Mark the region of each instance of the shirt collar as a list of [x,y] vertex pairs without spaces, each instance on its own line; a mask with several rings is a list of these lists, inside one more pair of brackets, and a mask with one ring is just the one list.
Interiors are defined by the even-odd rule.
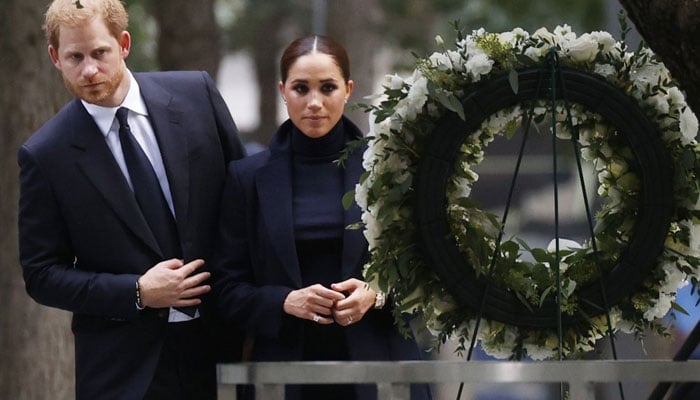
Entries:
[[148,116],[148,112],[145,104],[140,94],[140,88],[132,73],[127,69],[128,74],[130,79],[130,83],[128,91],[121,105],[117,107],[105,107],[89,103],[81,99],[81,101],[88,113],[92,116],[103,135],[107,136],[114,122],[117,109],[121,107],[125,107],[136,113],[144,116]]

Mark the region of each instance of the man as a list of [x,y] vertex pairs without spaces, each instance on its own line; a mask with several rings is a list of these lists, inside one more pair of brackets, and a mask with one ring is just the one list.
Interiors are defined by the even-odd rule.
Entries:
[[[211,399],[216,397],[216,381],[207,302],[202,302],[210,288],[206,281],[210,275],[203,267],[213,245],[221,191],[227,162],[245,155],[233,119],[210,77],[205,72],[176,72],[130,73],[125,64],[131,45],[127,14],[120,0],[54,0],[47,11],[45,25],[49,55],[71,93],[76,96],[23,145],[17,154],[21,170],[19,225],[20,259],[28,292],[38,303],[71,311],[76,355],[76,390],[78,399]],[[152,217],[154,208],[163,211],[158,217],[172,225],[170,231]],[[142,197],[147,193],[155,195],[162,205]],[[147,161],[134,170],[134,159]]]

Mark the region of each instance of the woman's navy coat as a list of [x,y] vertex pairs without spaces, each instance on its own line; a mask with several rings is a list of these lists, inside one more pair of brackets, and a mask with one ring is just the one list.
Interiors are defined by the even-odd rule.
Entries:
[[[291,291],[302,288],[302,282],[295,245],[292,211],[292,180],[290,139],[293,126],[290,119],[279,127],[268,150],[230,163],[223,199],[219,249],[214,268],[214,289],[224,314],[238,323],[253,339],[251,359],[255,361],[297,361],[302,359],[301,338],[303,331],[302,321],[283,312],[283,301]],[[394,325],[390,310],[386,307],[382,310],[369,309],[362,320],[345,328],[350,359],[379,361],[419,359],[420,353],[414,341],[403,338]],[[362,279],[363,264],[368,260],[368,246],[361,229],[346,229],[343,238],[342,279],[355,278]],[[363,147],[350,154],[344,165],[344,191],[353,190],[363,172],[362,163]],[[361,209],[354,203],[345,213],[345,226],[361,221]],[[359,139],[362,135],[358,128],[349,120],[344,117],[345,130]],[[360,394],[361,399],[372,399],[374,395]],[[414,396],[413,399],[422,399],[428,396]]]

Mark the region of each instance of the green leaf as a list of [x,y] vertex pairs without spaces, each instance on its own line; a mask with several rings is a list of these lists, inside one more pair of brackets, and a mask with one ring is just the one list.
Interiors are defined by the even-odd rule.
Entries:
[[462,103],[460,101],[453,93],[438,89],[433,85],[429,84],[428,87],[429,93],[441,104],[447,109],[456,113],[457,113],[462,120],[466,120]]
[[355,223],[347,225],[345,229],[348,230],[359,230],[364,228],[364,224],[362,222],[358,222],[356,223]]
[[509,71],[508,80],[511,88],[514,94],[518,94],[519,90],[519,85],[518,74],[516,70],[512,69]]
[[522,294],[517,291],[515,291],[515,294],[518,300],[532,313],[534,313],[534,311],[531,305],[527,299],[522,296]]
[[538,262],[551,262],[552,260],[552,255],[546,252],[546,250],[539,248],[535,248],[531,250],[531,253],[534,259]]
[[548,286],[543,292],[540,297],[539,306],[541,308],[544,302],[551,291],[552,291],[553,287],[554,286]]
[[348,210],[352,205],[354,201],[355,196],[355,192],[354,189],[345,193],[342,198],[342,204],[345,210]]
[[672,301],[671,304],[672,309],[673,309],[687,316],[690,316],[689,312],[677,303]]

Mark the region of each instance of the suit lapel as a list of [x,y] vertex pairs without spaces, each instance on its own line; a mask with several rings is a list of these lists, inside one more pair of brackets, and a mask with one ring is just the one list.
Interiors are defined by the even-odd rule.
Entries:
[[156,252],[160,253],[157,243],[140,211],[134,196],[125,178],[115,160],[102,134],[92,118],[83,107],[79,100],[75,100],[72,104],[71,114],[73,123],[72,130],[72,142],[74,147],[82,151],[75,160],[93,185],[102,195],[105,201],[132,232]]
[[290,161],[289,153],[283,152],[270,159],[269,163],[258,171],[256,178],[257,193],[261,211],[268,236],[277,255],[292,281],[300,287],[302,283],[301,275],[296,252],[293,229],[292,200],[292,189]]
[[188,153],[187,133],[183,125],[183,120],[185,116],[184,110],[176,104],[171,94],[162,87],[145,78],[136,75],[144,101],[148,110],[151,123],[158,142],[169,184],[175,212],[177,225],[180,232],[186,232],[188,223],[190,175]]
[[[361,229],[345,229],[343,239],[342,276],[345,279],[355,276],[358,267],[363,260],[367,250],[367,246]],[[362,161],[362,153],[361,149],[356,149],[345,162],[344,171],[344,189],[345,193],[355,189],[355,185],[359,182],[360,177],[363,172]],[[361,220],[361,210],[357,204],[353,202],[351,207],[344,211],[344,222],[345,226],[357,223]]]

